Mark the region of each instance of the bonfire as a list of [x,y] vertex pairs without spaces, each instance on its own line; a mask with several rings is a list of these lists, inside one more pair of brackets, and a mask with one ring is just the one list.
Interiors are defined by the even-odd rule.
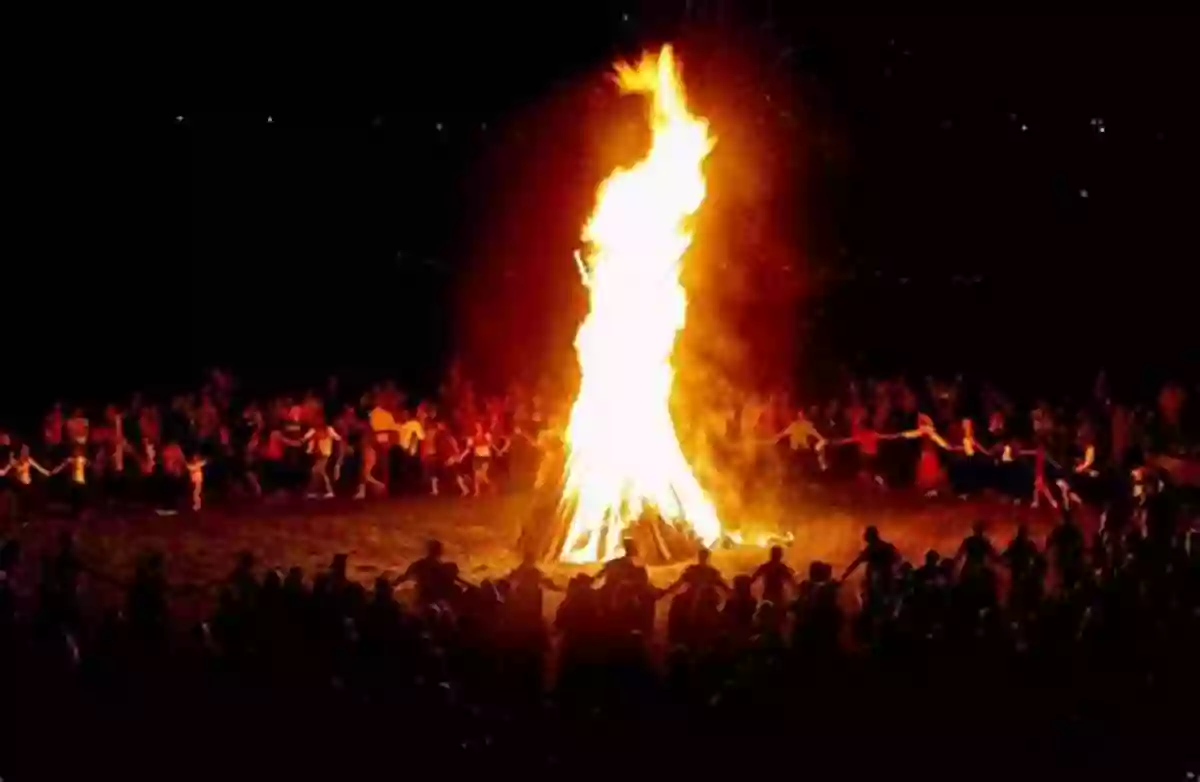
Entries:
[[567,455],[559,513],[563,522],[558,558],[569,563],[599,562],[620,553],[623,539],[637,528],[650,530],[656,551],[666,557],[679,553],[678,539],[711,546],[722,535],[718,514],[682,452],[670,408],[675,372],[672,363],[677,339],[686,322],[687,296],[680,279],[681,264],[694,236],[690,223],[707,194],[703,164],[714,144],[706,120],[689,112],[675,57],[670,47],[645,55],[637,65],[618,64],[615,78],[621,90],[646,96],[653,139],[647,155],[632,167],[616,169],[599,187],[595,207],[582,235],[586,248],[575,256],[591,305],[575,341],[582,379],[565,434]]

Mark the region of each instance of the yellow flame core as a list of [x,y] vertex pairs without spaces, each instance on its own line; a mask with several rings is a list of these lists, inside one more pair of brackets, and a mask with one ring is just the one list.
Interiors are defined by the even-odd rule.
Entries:
[[693,238],[688,219],[698,210],[707,193],[702,166],[713,145],[706,121],[689,113],[671,47],[664,47],[658,55],[647,54],[637,66],[617,65],[617,81],[622,91],[648,95],[653,141],[647,156],[629,169],[616,169],[598,189],[596,206],[583,234],[588,252],[577,259],[590,297],[590,309],[574,342],[583,375],[565,434],[568,448],[562,510],[570,522],[561,555],[563,561],[579,563],[599,561],[614,554],[622,543],[622,531],[650,507],[672,523],[688,525],[705,545],[712,545],[722,533],[717,513],[681,451],[669,407],[674,373],[671,360],[678,334],[685,324],[687,297],[680,281],[681,261]]

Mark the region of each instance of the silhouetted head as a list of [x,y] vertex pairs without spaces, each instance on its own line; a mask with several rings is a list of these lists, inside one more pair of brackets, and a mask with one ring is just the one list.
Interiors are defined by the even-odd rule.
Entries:
[[440,558],[443,554],[444,548],[440,540],[432,539],[427,542],[426,548],[427,556],[434,559]]
[[932,567],[937,565],[940,560],[940,556],[937,551],[931,549],[926,552],[924,559],[926,566]]
[[1023,540],[1029,538],[1029,530],[1027,524],[1022,523],[1018,525],[1016,532],[1016,537]]
[[866,528],[863,538],[866,543],[877,543],[880,539],[878,528],[873,525]]
[[638,550],[635,541],[631,539],[625,539],[623,542],[623,547],[626,557],[634,557],[638,556]]
[[781,562],[784,554],[784,550],[782,546],[778,545],[773,545],[770,550],[770,561],[775,562]]
[[334,555],[330,568],[331,572],[339,575],[344,576],[346,572],[348,564],[348,554],[342,553],[338,553]]
[[973,534],[978,535],[983,535],[985,528],[985,522],[982,520],[976,520],[972,525],[972,530]]
[[699,564],[704,565],[708,563],[711,555],[709,549],[701,547],[697,553],[697,560]]

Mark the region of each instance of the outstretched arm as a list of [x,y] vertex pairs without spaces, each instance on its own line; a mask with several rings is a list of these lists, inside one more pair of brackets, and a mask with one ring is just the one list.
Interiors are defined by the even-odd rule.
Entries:
[[413,579],[414,575],[414,563],[407,567],[403,574],[394,579],[392,583],[394,587]]
[[866,559],[867,552],[864,550],[858,555],[846,569],[839,580],[843,581],[849,577]]

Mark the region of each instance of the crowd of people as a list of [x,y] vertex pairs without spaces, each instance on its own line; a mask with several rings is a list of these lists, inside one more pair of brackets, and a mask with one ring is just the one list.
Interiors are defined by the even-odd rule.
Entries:
[[[12,515],[25,520],[55,504],[81,515],[92,509],[142,505],[166,514],[200,510],[208,499],[249,498],[289,494],[323,498],[412,493],[476,497],[509,486],[555,488],[562,471],[567,402],[542,385],[535,392],[517,385],[500,394],[479,394],[457,369],[434,399],[413,400],[389,382],[350,396],[333,377],[323,390],[256,400],[246,396],[229,373],[214,370],[201,388],[160,405],[136,396],[126,405],[108,404],[98,411],[54,405],[44,418],[40,432],[0,433],[0,481]],[[1086,402],[1069,407],[1040,400],[1022,407],[989,386],[972,390],[964,381],[849,380],[822,405],[798,406],[787,394],[749,395],[713,409],[691,427],[701,427],[718,467],[736,464],[751,491],[787,472],[792,483],[859,478],[880,488],[915,487],[927,496],[990,493],[1016,501],[1059,506],[1087,500],[1099,504],[1117,494],[1142,491],[1159,478],[1159,455],[1194,457],[1198,439],[1186,414],[1186,391],[1179,385],[1166,385],[1155,404],[1139,405],[1115,398],[1102,374]]]
[[[77,592],[91,575],[68,532],[41,564],[36,605],[22,612],[13,597],[21,546],[10,541],[0,552],[0,686],[5,694],[7,752],[0,755],[4,778],[66,778],[86,771],[131,777],[312,776],[379,771],[397,762],[447,773],[587,774],[604,759],[634,773],[731,773],[766,762],[830,769],[849,764],[851,777],[873,777],[915,761],[923,777],[1175,779],[1195,761],[1200,640],[1200,536],[1182,527],[1169,491],[1150,502],[1146,525],[1088,538],[1068,512],[1043,542],[1022,529],[1002,546],[978,523],[956,552],[928,552],[920,563],[907,563],[877,529],[867,528],[861,553],[836,579],[832,564],[814,561],[803,578],[792,571],[778,546],[755,571],[726,578],[703,550],[672,584],[655,587],[631,540],[620,557],[558,584],[528,556],[505,578],[470,584],[436,541],[401,574],[382,573],[369,588],[352,580],[344,554],[318,574],[260,569],[251,553],[243,554],[220,588],[210,618],[193,628],[180,628],[162,557],[146,555],[125,587],[126,603],[100,617],[84,616]],[[546,590],[565,592],[549,625],[543,619]],[[396,588],[407,581],[416,586],[411,600],[397,600]]]
[[[779,547],[752,573],[722,575],[704,549],[673,584],[655,585],[633,542],[600,569],[554,580],[529,555],[504,578],[472,584],[432,541],[425,557],[367,587],[350,578],[345,555],[321,572],[263,570],[247,552],[215,593],[208,619],[189,628],[176,611],[163,557],[147,552],[123,589],[125,603],[100,616],[85,615],[78,591],[97,574],[81,559],[69,532],[37,568],[19,567],[23,555],[16,537],[0,547],[0,685],[6,707],[0,773],[5,778],[59,778],[99,772],[160,778],[377,772],[392,763],[435,773],[739,773],[766,764],[876,778],[911,764],[923,777],[1176,779],[1195,767],[1200,636],[1200,544],[1187,490],[1153,467],[1149,454],[1188,451],[1182,393],[1168,388],[1154,411],[1127,410],[1098,392],[1076,419],[1042,404],[1023,422],[1003,398],[984,393],[975,411],[958,396],[960,385],[929,384],[927,402],[901,381],[850,388],[844,400],[789,416],[780,400],[751,399],[728,418],[728,449],[763,454],[780,441],[785,464],[802,478],[860,477],[871,492],[915,483],[924,491],[995,491],[1058,503],[1062,521],[1041,541],[1022,528],[1001,546],[979,522],[955,553],[931,551],[911,564],[871,526],[860,555],[838,574],[832,563],[814,562],[798,576]],[[15,450],[7,471],[24,519],[42,509],[30,495],[31,472],[65,475],[75,510],[147,499],[169,511],[173,480],[195,508],[206,494],[421,492],[483,493],[505,480],[536,483],[562,412],[548,412],[536,395],[478,400],[462,380],[452,380],[437,403],[407,406],[394,387],[378,386],[355,405],[336,390],[264,404],[240,402],[232,379],[218,372],[208,387],[161,410],[142,401],[108,409],[94,426],[80,413],[50,412],[41,442],[6,441]],[[1071,496],[1104,504],[1105,525],[1092,536],[1075,521]],[[564,593],[548,623],[548,589]],[[411,600],[396,590],[411,581]]]

